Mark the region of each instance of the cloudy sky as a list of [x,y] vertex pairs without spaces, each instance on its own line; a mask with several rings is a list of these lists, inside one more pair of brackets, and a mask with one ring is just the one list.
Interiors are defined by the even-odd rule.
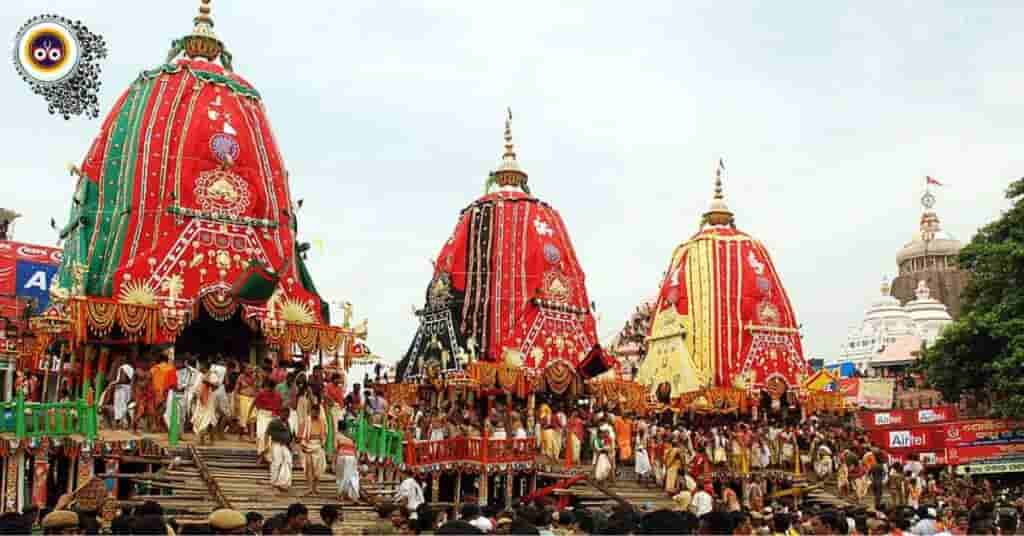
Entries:
[[[235,56],[235,68],[262,92],[292,178],[292,193],[306,200],[301,222],[302,238],[315,243],[310,265],[327,299],[353,301],[357,318],[369,317],[373,351],[397,360],[416,329],[410,306],[421,301],[431,270],[429,260],[451,232],[460,209],[481,194],[485,177],[500,157],[503,109],[513,107],[517,148],[535,194],[557,207],[565,218],[599,310],[601,336],[611,335],[639,300],[653,294],[673,248],[693,233],[711,194],[714,164],[721,155],[727,163],[726,194],[740,227],[767,244],[802,323],[808,357],[831,357],[877,290],[882,275],[896,273],[895,254],[916,228],[924,175],[946,181],[937,206],[945,228],[964,241],[1006,206],[1002,193],[1009,181],[1024,174],[1024,107],[1021,102],[1024,3],[1014,2],[747,2],[743,1],[537,2],[310,0],[288,2],[213,0],[217,30]],[[65,161],[80,161],[99,127],[99,120],[53,118],[8,66],[0,84],[0,99],[7,104],[0,130],[4,151],[0,204],[24,212],[15,234],[21,241],[53,243],[49,217],[66,218],[73,183],[64,170]],[[161,64],[172,39],[188,33],[199,0],[5,0],[0,23],[11,35],[31,16],[49,11],[81,20],[106,38],[112,53],[104,66],[103,113],[140,70]]]

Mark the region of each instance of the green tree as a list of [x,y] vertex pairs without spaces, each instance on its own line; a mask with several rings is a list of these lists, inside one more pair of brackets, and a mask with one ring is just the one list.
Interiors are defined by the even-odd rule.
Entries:
[[962,249],[959,258],[960,267],[970,272],[970,279],[962,297],[962,315],[956,322],[946,328],[935,344],[925,350],[919,363],[928,383],[940,391],[946,400],[957,401],[964,395],[974,398],[984,407],[989,407],[994,415],[1011,418],[1024,418],[1024,178],[1011,183],[1006,195],[1014,204],[1000,218],[982,228],[966,247]]

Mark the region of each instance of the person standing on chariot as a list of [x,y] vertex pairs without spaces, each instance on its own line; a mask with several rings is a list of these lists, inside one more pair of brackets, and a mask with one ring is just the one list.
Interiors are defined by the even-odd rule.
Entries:
[[200,380],[195,388],[193,398],[192,427],[199,444],[204,444],[207,440],[212,445],[214,428],[217,422],[217,404],[216,391],[219,386],[219,377],[202,364]]
[[313,399],[308,407],[307,414],[300,423],[298,436],[299,446],[302,456],[306,480],[310,486],[310,490],[305,494],[316,496],[318,492],[318,485],[320,477],[326,472],[326,463],[324,445],[327,435],[327,428],[326,415],[319,401]]
[[254,401],[257,394],[257,386],[256,379],[251,366],[246,366],[239,375],[236,386],[236,404],[239,429],[239,441],[244,436],[250,439],[253,437],[254,429],[255,417],[252,410]]
[[156,415],[156,394],[152,388],[151,373],[142,365],[136,367],[132,385],[132,398],[135,403],[132,421],[132,432],[138,432],[139,424],[143,423],[143,432],[152,432],[155,425]]
[[184,432],[191,401],[191,387],[193,383],[194,369],[188,366],[184,360],[175,360],[175,380],[172,388],[168,392],[168,401],[165,405],[164,410],[164,421],[169,430],[171,425],[172,399],[173,404],[177,406],[177,417],[178,421],[177,425],[179,432]]
[[617,457],[619,462],[625,462],[633,458],[632,448],[633,422],[623,414],[614,416],[614,428],[617,447]]
[[264,382],[261,390],[257,393],[247,417],[249,421],[255,412],[257,448],[257,454],[261,459],[270,460],[272,447],[268,431],[270,423],[279,415],[283,405],[280,395],[274,388],[272,383],[269,379]]
[[282,406],[277,416],[267,425],[267,433],[270,439],[271,447],[270,484],[281,493],[287,493],[291,486],[292,478],[292,453],[291,449],[292,435],[287,423],[289,410]]
[[341,374],[335,372],[331,377],[330,381],[325,384],[324,389],[324,398],[327,405],[327,413],[332,422],[337,422],[343,419],[345,411],[345,404],[344,385]]
[[613,463],[614,451],[615,451],[614,442],[611,436],[611,431],[610,426],[605,425],[600,428],[599,436],[594,446],[596,454],[595,471],[595,477],[598,482],[603,482],[613,478],[615,467]]
[[582,443],[584,435],[584,423],[578,410],[574,410],[571,417],[569,418],[566,433],[566,450],[570,452],[567,455],[573,466],[580,464]]
[[114,381],[112,382],[114,397],[113,407],[114,411],[114,422],[117,427],[126,429],[129,416],[129,404],[131,400],[133,389],[132,382],[135,372],[133,366],[127,363],[122,363],[118,369]]
[[335,455],[334,468],[337,487],[337,497],[339,501],[349,500],[353,502],[359,501],[360,493],[360,481],[358,469],[358,461],[356,453],[356,446],[353,440],[348,437],[347,422],[340,420],[337,423],[337,430],[335,434]]
[[647,449],[647,435],[648,429],[646,423],[642,420],[636,421],[635,448],[634,458],[635,464],[635,471],[638,481],[642,482],[646,480],[650,477],[651,469],[651,464]]
[[174,360],[174,352],[173,347],[165,350],[160,354],[159,362],[153,366],[150,370],[155,399],[156,410],[162,412],[165,408],[169,392],[175,388],[177,384],[177,372],[173,362]]
[[678,481],[680,472],[683,467],[683,461],[681,445],[682,441],[677,435],[666,447],[663,464],[665,472],[665,491],[672,495],[679,491]]

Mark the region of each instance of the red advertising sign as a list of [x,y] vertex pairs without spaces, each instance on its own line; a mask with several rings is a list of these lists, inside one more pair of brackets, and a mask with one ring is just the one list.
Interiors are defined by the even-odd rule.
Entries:
[[867,430],[872,430],[885,428],[902,427],[908,426],[913,424],[912,420],[906,410],[889,410],[887,411],[862,411],[857,413],[857,417],[861,427]]
[[947,448],[970,446],[1018,443],[1024,443],[1024,423],[1004,420],[987,419],[985,420],[970,420],[948,423],[943,426],[943,442]]
[[901,452],[924,451],[938,448],[942,446],[936,439],[935,435],[936,427],[916,427],[914,428],[880,429],[869,432],[873,444],[877,445],[888,452]]
[[947,405],[930,408],[875,411],[864,411],[858,412],[857,417],[861,426],[867,430],[937,424],[951,421],[956,419],[958,415],[956,406]]
[[888,453],[891,462],[899,462],[902,466],[907,463],[911,454],[916,454],[920,462],[926,466],[939,465],[943,465],[947,464],[947,456],[945,451],[941,450],[935,450],[912,453]]
[[1024,455],[1024,443],[1018,443],[1016,444],[978,445],[972,446],[952,447],[946,448],[946,457],[949,464],[954,465],[963,464],[1011,456],[1020,456]]
[[38,306],[45,306],[52,277],[61,262],[62,250],[48,247],[9,241],[0,241],[0,315],[9,318],[19,318],[26,300],[34,298]]
[[839,391],[843,396],[845,398],[855,401],[859,394],[859,378],[841,378],[838,383]]

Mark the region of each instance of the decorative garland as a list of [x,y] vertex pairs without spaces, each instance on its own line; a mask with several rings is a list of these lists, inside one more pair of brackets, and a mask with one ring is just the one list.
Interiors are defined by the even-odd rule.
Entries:
[[586,383],[587,390],[602,404],[611,401],[618,403],[626,410],[641,415],[645,415],[650,411],[649,392],[647,387],[634,381],[628,380],[592,380]]
[[150,79],[155,78],[163,74],[176,74],[182,70],[182,68],[186,69],[196,78],[204,82],[226,86],[234,92],[244,96],[259,99],[260,95],[258,91],[253,88],[248,87],[229,77],[213,72],[197,70],[188,65],[181,65],[165,64],[151,70],[144,71],[140,74],[139,79]]
[[572,384],[575,379],[575,373],[571,367],[565,362],[560,360],[554,362],[545,369],[544,376],[550,390],[556,394],[564,394]]
[[132,341],[139,341],[152,344],[156,335],[159,315],[159,310],[157,306],[121,303],[94,298],[76,298],[73,303],[73,343],[81,343],[86,341],[90,332],[97,336],[102,337],[109,335],[115,325]]
[[238,310],[239,305],[228,293],[217,291],[205,294],[201,298],[201,302],[205,309],[214,319],[222,322],[231,319]]

